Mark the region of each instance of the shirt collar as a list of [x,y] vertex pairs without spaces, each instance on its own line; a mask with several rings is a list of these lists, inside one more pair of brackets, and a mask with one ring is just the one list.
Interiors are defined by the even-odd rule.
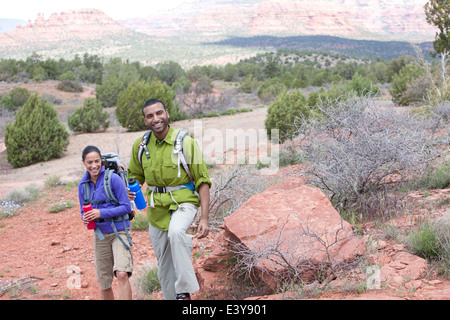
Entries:
[[[173,146],[176,138],[176,132],[169,124],[169,129],[166,136],[162,142],[161,143],[165,142]],[[157,137],[153,134],[151,138],[151,139],[155,139],[153,140],[154,144],[160,143]]]

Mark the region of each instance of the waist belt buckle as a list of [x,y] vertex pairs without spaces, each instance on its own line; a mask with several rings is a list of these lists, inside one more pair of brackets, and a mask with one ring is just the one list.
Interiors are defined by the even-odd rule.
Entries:
[[164,187],[156,187],[156,192],[159,193],[166,193],[166,188]]

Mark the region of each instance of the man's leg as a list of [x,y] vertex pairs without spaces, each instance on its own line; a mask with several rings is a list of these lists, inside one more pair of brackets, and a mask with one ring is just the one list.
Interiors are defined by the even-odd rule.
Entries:
[[173,265],[171,252],[170,245],[168,239],[168,232],[158,229],[150,224],[149,227],[149,234],[153,249],[158,261],[158,278],[160,282],[164,297],[165,300],[173,300],[176,298],[175,285],[175,271]]
[[176,277],[175,286],[175,291],[177,294],[184,293],[191,293],[199,290],[199,286],[191,260],[192,248],[192,242],[193,236],[186,234],[196,215],[198,207],[189,203],[182,203],[177,210],[172,213],[168,233],[174,269]]

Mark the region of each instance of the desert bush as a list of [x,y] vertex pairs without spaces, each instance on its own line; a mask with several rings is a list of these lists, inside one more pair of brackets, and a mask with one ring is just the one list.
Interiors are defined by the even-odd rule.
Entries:
[[131,222],[131,226],[132,230],[138,230],[136,231],[144,230],[148,230],[149,222],[149,221],[146,214],[136,214],[132,221]]
[[172,121],[180,120],[181,116],[178,105],[174,103],[175,94],[169,86],[158,81],[154,82],[150,84],[143,81],[130,83],[126,89],[120,93],[117,101],[116,116],[121,125],[131,131],[136,131],[148,129],[143,119],[142,108],[144,104],[148,99],[153,98],[163,101],[169,112],[171,122]]
[[23,189],[15,189],[7,193],[4,198],[0,199],[4,202],[12,202],[17,204],[22,205],[28,202],[33,201],[38,199],[40,191],[39,187],[33,184],[28,186]]
[[267,102],[268,102],[275,98],[287,89],[283,82],[282,82],[280,78],[276,77],[267,80],[262,84],[258,91],[258,96],[262,101]]
[[109,126],[109,120],[108,122],[109,115],[107,112],[103,112],[103,109],[100,101],[95,98],[88,98],[84,100],[82,107],[75,110],[68,118],[68,124],[70,129],[76,132],[91,132],[101,129],[106,130]]
[[76,81],[77,79],[77,78],[76,74],[72,71],[71,70],[66,72],[60,75],[60,81],[68,81],[66,80],[72,81]]
[[63,201],[61,200],[60,202],[54,203],[49,206],[47,210],[50,213],[57,213],[73,207],[77,204],[76,203],[72,201]]
[[136,288],[138,293],[138,298],[145,298],[152,293],[161,289],[160,283],[158,279],[158,267],[156,263],[146,263],[137,270],[137,275],[133,277],[133,284]]
[[33,201],[38,199],[40,190],[37,186],[33,184],[28,186],[23,189],[15,189],[7,193],[0,201],[0,219],[15,216],[23,206],[25,204],[28,202]]
[[429,132],[430,123],[426,118],[418,117],[406,112],[396,112],[392,110],[377,109],[372,99],[368,97],[364,98],[355,97],[317,105],[318,117],[301,117],[296,124],[303,154],[307,163],[306,176],[311,184],[319,187],[327,193],[334,204],[349,210],[354,204],[359,204],[365,194],[376,191],[388,185],[394,177],[399,181],[419,175],[426,170],[439,153],[434,144],[435,140]]
[[184,77],[186,77],[186,74],[182,67],[177,62],[171,61],[167,61],[169,62],[159,63],[157,64],[156,68],[159,72],[159,74],[163,82],[165,82],[168,86],[172,86],[173,83],[178,79]]
[[257,89],[259,85],[259,81],[252,75],[248,75],[245,79],[241,84],[240,86],[240,90],[245,93],[253,93]]
[[7,110],[11,110],[15,111],[16,110],[20,107],[24,105],[31,95],[27,89],[25,88],[18,87],[13,89],[12,89],[9,94],[5,96],[1,99],[0,106],[6,109]]
[[268,187],[268,184],[262,176],[258,173],[257,169],[247,166],[236,166],[212,175],[214,182],[212,185],[210,201],[210,219],[212,227],[218,228],[219,226],[223,224],[223,219],[235,211],[246,201],[253,195],[263,191]]
[[401,68],[399,73],[394,75],[392,80],[390,92],[392,97],[392,101],[400,105],[407,105],[413,101],[414,95],[412,97],[410,93],[414,93],[414,90],[408,90],[411,85],[415,79],[425,76],[425,72],[424,68],[416,64],[408,64]]
[[407,247],[414,253],[428,260],[437,264],[438,272],[447,277],[450,277],[450,219],[448,215],[445,215],[435,220],[425,221],[416,229],[410,232],[406,239]]
[[364,96],[369,94],[372,95],[376,95],[380,94],[380,89],[376,86],[366,77],[364,77],[358,74],[357,73],[347,85],[347,90],[349,91],[353,91],[358,96]]
[[103,78],[102,83],[96,87],[96,98],[101,101],[103,106],[107,108],[112,107],[116,105],[119,94],[124,90],[126,86],[125,82],[121,80],[118,76],[112,75],[108,75]]
[[53,106],[47,102],[42,101],[37,93],[30,97],[23,107],[20,108],[16,114],[14,122],[7,125],[5,129],[5,143],[7,150],[7,160],[15,167],[21,167],[33,164],[42,161],[47,161],[54,158],[60,158],[69,143],[68,139],[69,135],[63,124],[60,121],[57,113]]
[[290,93],[285,92],[277,97],[277,99],[268,107],[268,114],[265,123],[265,128],[270,136],[271,129],[278,129],[281,142],[291,138],[296,129],[294,123],[297,117],[303,116],[307,118],[310,116],[311,112],[310,108],[308,107],[306,98],[298,89]]
[[61,91],[68,92],[76,93],[77,92],[83,92],[83,88],[81,84],[79,82],[71,80],[62,80],[56,87],[57,89]]

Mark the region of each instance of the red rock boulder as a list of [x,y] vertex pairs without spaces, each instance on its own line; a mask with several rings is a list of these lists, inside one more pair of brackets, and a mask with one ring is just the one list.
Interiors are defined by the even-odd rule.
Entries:
[[319,273],[325,269],[336,270],[364,252],[365,248],[364,243],[353,234],[351,225],[343,220],[327,198],[319,189],[310,187],[306,185],[298,186],[289,186],[284,183],[280,183],[259,194],[253,196],[236,211],[231,215],[225,218],[225,234],[233,245],[232,251],[239,254],[242,262],[250,275],[255,275],[273,288],[286,278],[297,279],[308,282],[315,281]]

